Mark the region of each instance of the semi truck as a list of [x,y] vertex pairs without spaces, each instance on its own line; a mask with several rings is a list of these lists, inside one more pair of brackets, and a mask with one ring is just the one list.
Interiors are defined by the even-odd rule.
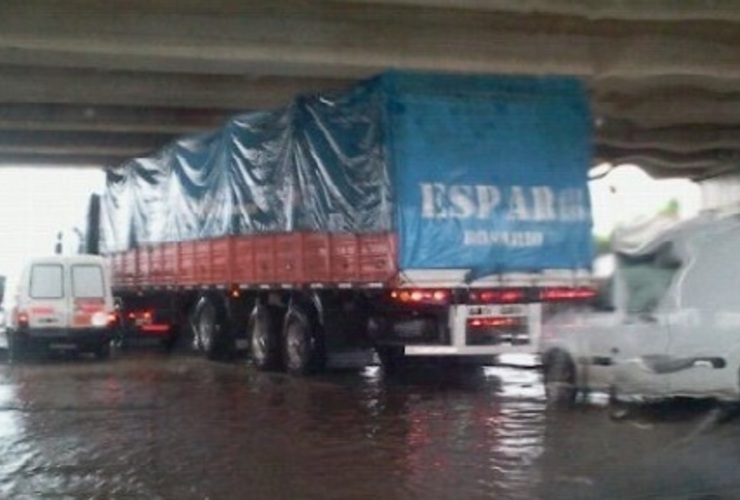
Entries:
[[341,91],[298,96],[281,108],[235,115],[219,129],[178,139],[151,155],[132,159],[107,171],[106,191],[92,207],[93,246],[109,260],[124,336],[147,336],[185,344],[215,359],[244,353],[257,368],[306,375],[350,359],[361,360],[372,354],[389,370],[400,368],[409,357],[488,359],[507,353],[536,353],[546,305],[590,298],[591,215],[586,176],[591,158],[591,119],[582,83],[569,77],[529,77],[389,71]]

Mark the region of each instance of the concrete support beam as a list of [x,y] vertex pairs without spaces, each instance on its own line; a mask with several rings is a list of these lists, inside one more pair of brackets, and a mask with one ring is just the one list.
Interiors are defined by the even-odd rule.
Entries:
[[96,71],[48,68],[14,67],[0,68],[0,103],[35,103],[74,104],[85,103],[89,105],[147,107],[178,107],[190,109],[252,110],[282,105],[297,94],[313,90],[342,88],[347,85],[347,80],[302,78],[278,78],[274,77],[254,78],[219,75],[200,75]]
[[131,156],[111,155],[98,155],[81,153],[75,154],[61,154],[41,153],[37,152],[24,154],[12,153],[0,153],[0,168],[5,167],[11,167],[26,166],[30,167],[45,166],[62,168],[67,167],[82,167],[97,168],[112,167],[120,164]]
[[596,144],[625,150],[634,148],[640,150],[651,149],[683,154],[719,150],[735,150],[740,152],[740,127],[734,127],[722,128],[714,126],[704,126],[696,125],[655,129],[640,129],[625,123],[609,122],[596,130]]
[[595,151],[594,164],[605,163],[610,163],[614,165],[631,164],[637,164],[649,171],[655,177],[683,176],[690,177],[696,177],[707,171],[719,168],[724,165],[735,165],[740,164],[740,152],[736,150],[721,150],[705,151],[698,153],[682,154],[669,152],[656,149],[616,148],[608,146],[598,146]]
[[232,114],[237,113],[223,110],[118,106],[47,104],[0,104],[0,131],[59,131],[168,134],[179,135],[192,133],[218,127]]
[[740,13],[737,2],[733,0],[654,0],[650,1],[636,0],[607,1],[601,0],[343,0],[351,3],[401,5],[418,7],[453,8],[523,14],[548,14],[576,16],[590,20],[610,19],[667,21],[686,20],[740,20]]
[[607,93],[595,92],[593,96],[593,108],[597,117],[615,120],[626,120],[638,125],[642,128],[660,128],[684,125],[704,125],[711,124],[730,126],[740,123],[740,92],[726,93],[711,92],[700,88],[686,88],[674,87],[637,94],[627,95],[620,93]]
[[684,21],[649,23],[620,21],[586,22],[576,16],[502,14],[497,11],[448,8],[425,9],[407,5],[262,0],[248,3],[222,0],[203,6],[195,2],[136,1],[116,4],[115,17],[106,2],[75,1],[51,3],[38,0],[6,0],[0,7],[0,63],[99,68],[115,70],[242,74],[317,74],[353,77],[365,76],[389,67],[481,72],[562,73],[593,77],[639,77],[668,74],[701,75],[740,79],[736,47],[740,34],[733,23],[722,21]]
[[596,161],[637,162],[660,173],[673,166],[686,173],[726,164],[740,149],[740,4],[735,0],[317,0],[257,0],[246,2],[235,0],[129,0],[120,3],[97,0],[3,0],[0,5],[0,165],[7,160],[64,158],[75,163],[114,161],[155,149],[172,137],[210,128],[234,112],[280,107],[299,93],[342,89],[354,81],[390,68],[461,72],[543,74],[567,74],[581,77],[589,87],[596,119]]
[[0,132],[0,155],[43,155],[72,156],[76,155],[130,157],[145,154],[158,149],[172,139],[170,135],[143,134],[119,134],[64,132],[41,132],[30,134],[23,132],[6,132]]

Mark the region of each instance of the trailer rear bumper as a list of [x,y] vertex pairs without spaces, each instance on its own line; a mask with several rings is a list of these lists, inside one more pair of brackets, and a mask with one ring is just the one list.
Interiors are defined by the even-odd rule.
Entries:
[[536,354],[536,349],[534,345],[530,345],[514,346],[510,345],[488,346],[470,346],[410,345],[404,346],[404,355],[409,356],[493,356],[505,354]]

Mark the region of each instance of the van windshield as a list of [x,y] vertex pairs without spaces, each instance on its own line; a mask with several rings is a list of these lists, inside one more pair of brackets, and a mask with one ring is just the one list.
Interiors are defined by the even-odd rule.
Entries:
[[102,270],[100,266],[96,265],[72,265],[72,278],[73,296],[76,298],[104,298],[104,283]]
[[634,314],[650,313],[655,309],[666,293],[673,278],[681,264],[672,254],[671,246],[666,244],[653,254],[636,258],[621,256],[620,261],[621,272],[627,289],[627,312]]
[[64,294],[63,283],[63,269],[61,265],[55,264],[37,264],[32,267],[30,281],[30,294],[31,298],[40,299],[58,299],[63,298]]

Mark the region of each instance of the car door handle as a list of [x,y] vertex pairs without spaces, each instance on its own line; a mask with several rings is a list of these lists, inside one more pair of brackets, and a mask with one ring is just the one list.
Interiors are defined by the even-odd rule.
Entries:
[[619,354],[620,350],[618,349],[620,348],[614,347],[610,350],[611,354],[615,355]]

